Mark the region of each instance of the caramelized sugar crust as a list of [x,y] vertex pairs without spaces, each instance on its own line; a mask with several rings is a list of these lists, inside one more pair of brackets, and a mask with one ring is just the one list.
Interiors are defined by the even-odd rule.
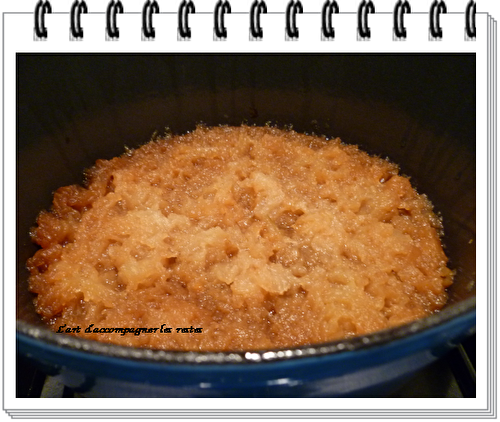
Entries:
[[[199,128],[183,136],[157,140],[109,161],[99,160],[87,174],[85,186],[60,187],[55,193],[51,212],[41,211],[31,237],[41,248],[28,262],[31,291],[37,294],[36,310],[55,331],[62,326],[82,328],[79,336],[124,345],[172,350],[250,350],[310,344],[365,334],[411,321],[439,310],[446,303],[446,289],[453,281],[440,240],[441,223],[426,196],[417,194],[406,177],[398,175],[398,166],[340,142],[272,128],[244,127]],[[92,323],[96,327],[171,327],[173,332],[131,334],[83,332]],[[202,333],[176,333],[178,327],[202,328]]]

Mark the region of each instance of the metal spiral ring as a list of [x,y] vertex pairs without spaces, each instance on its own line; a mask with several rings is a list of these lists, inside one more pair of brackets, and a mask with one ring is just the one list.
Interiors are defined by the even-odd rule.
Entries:
[[370,0],[367,2],[364,0],[360,4],[358,11],[358,33],[361,38],[365,39],[369,39],[371,36],[371,31],[368,25],[368,13],[375,13],[375,8],[372,1]]
[[35,8],[34,17],[35,22],[34,25],[35,33],[38,38],[45,39],[48,37],[48,31],[45,25],[45,14],[52,13],[52,9],[49,1],[39,0]]
[[322,10],[322,33],[325,38],[335,38],[335,33],[334,29],[332,25],[332,14],[334,13],[339,14],[339,7],[336,1],[331,2],[328,0],[324,4]]
[[471,38],[475,38],[476,36],[476,23],[475,19],[476,11],[476,5],[475,1],[471,0],[470,0],[468,4],[467,4],[465,16],[466,16],[466,32],[468,37]]
[[122,14],[124,10],[121,1],[119,0],[115,3],[115,1],[111,0],[107,7],[106,14],[106,20],[107,24],[106,28],[107,34],[110,38],[119,38],[119,29],[117,26],[116,17],[118,13]]
[[189,1],[183,0],[179,8],[178,15],[178,29],[180,37],[187,39],[191,38],[191,30],[188,24],[188,17],[189,13],[195,13],[195,7],[192,1],[190,0]]
[[86,4],[84,0],[80,2],[79,0],[75,0],[71,8],[70,16],[71,18],[71,23],[70,27],[71,33],[73,38],[83,38],[84,34],[83,28],[81,26],[81,14],[84,13],[84,14],[88,13],[88,9]]
[[214,16],[214,30],[217,38],[227,38],[227,29],[224,24],[224,15],[227,13],[231,13],[231,8],[229,2],[226,0],[219,0],[215,7]]
[[432,37],[439,39],[443,37],[443,33],[442,29],[440,25],[440,14],[447,13],[447,9],[446,5],[443,0],[439,1],[435,0],[431,6],[430,13],[430,32]]
[[294,1],[296,0],[291,0],[287,6],[286,13],[286,33],[289,38],[299,38],[299,30],[296,24],[296,16],[298,13],[303,14],[303,8],[300,0]]
[[394,11],[394,32],[397,38],[407,38],[407,33],[406,29],[404,25],[404,13],[411,13],[411,9],[410,5],[407,0],[403,1],[399,0],[396,5]]
[[151,1],[147,0],[144,5],[142,13],[143,31],[144,36],[148,38],[155,38],[155,30],[152,23],[152,17],[153,13],[159,13],[159,8],[158,4],[156,0]]
[[263,13],[267,13],[267,7],[265,1],[255,0],[251,6],[250,15],[250,30],[252,37],[257,38],[263,38],[263,30],[260,23],[260,15]]

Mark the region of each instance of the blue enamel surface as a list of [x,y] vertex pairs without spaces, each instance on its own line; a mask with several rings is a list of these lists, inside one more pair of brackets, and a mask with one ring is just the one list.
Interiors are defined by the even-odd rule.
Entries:
[[441,356],[463,339],[475,327],[475,312],[470,312],[446,323],[400,339],[376,346],[324,355],[270,362],[254,363],[194,364],[154,362],[113,357],[64,348],[39,341],[22,334],[18,334],[18,350],[54,372],[58,372],[63,382],[72,387],[80,387],[88,393],[110,396],[175,396],[184,397],[209,396],[318,396],[379,395],[392,385],[405,378]]

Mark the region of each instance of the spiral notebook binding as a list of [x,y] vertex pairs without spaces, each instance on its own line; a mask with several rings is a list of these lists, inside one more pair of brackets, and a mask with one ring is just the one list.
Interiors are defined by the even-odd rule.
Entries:
[[214,12],[214,40],[223,40],[227,39],[227,28],[225,27],[224,18],[225,14],[231,14],[231,8],[230,3],[226,0],[219,0],[216,5]]
[[111,0],[107,7],[106,14],[106,40],[118,40],[119,36],[119,29],[117,26],[117,13],[123,14],[124,10],[123,6],[120,0],[115,1]]
[[327,0],[324,4],[322,8],[322,25],[321,29],[322,33],[322,40],[326,40],[326,39],[330,40],[334,39],[335,35],[335,31],[332,25],[332,13],[339,14],[339,7],[336,1],[331,2],[330,0]]
[[402,1],[398,0],[398,1],[394,9],[394,40],[402,40],[406,39],[407,35],[406,29],[404,25],[404,14],[411,13],[411,6],[407,0]]
[[191,37],[191,30],[189,26],[188,20],[188,16],[190,13],[193,14],[195,13],[195,6],[192,0],[187,1],[183,0],[179,6],[178,15],[178,40],[180,41],[185,40],[189,40]]
[[299,37],[299,29],[296,23],[296,17],[298,13],[303,14],[303,8],[302,3],[298,0],[291,0],[288,4],[286,10],[286,17],[285,36],[285,40],[297,40]]
[[152,19],[153,13],[158,14],[160,11],[159,6],[156,0],[151,1],[147,0],[143,7],[142,14],[142,30],[143,40],[153,40],[156,34],[153,25]]
[[[254,0],[249,11],[249,41],[263,40],[264,30],[261,23],[261,14],[267,14],[267,6],[265,0]],[[285,15],[285,41],[299,40],[299,29],[297,25],[297,15],[304,12],[301,0],[290,0],[286,6]],[[333,14],[340,14],[339,6],[336,0],[325,0],[321,10],[321,40],[335,40],[335,30],[332,23]],[[74,0],[69,13],[70,17],[70,40],[74,41],[83,40],[84,32],[81,22],[81,16],[88,13],[88,8],[85,0]],[[48,40],[48,31],[45,21],[45,15],[52,13],[52,7],[49,0],[38,0],[34,12],[34,41]],[[362,41],[371,39],[371,30],[368,24],[368,15],[376,13],[374,4],[372,0],[362,0],[358,6],[357,15],[357,39]],[[405,40],[407,36],[407,30],[404,24],[404,15],[412,13],[410,4],[408,0],[398,0],[395,5],[393,13],[393,41]],[[106,9],[106,40],[119,40],[120,33],[117,23],[117,15],[125,13],[121,0],[110,0]],[[146,0],[142,9],[142,40],[155,40],[156,33],[153,23],[153,14],[160,14],[160,8],[157,0]],[[440,22],[440,16],[447,13],[447,6],[443,0],[434,0],[429,10],[429,40],[442,40],[443,32]],[[231,6],[228,0],[218,0],[213,13],[214,25],[214,41],[227,40],[228,32],[224,22],[226,14],[231,14]],[[181,0],[178,11],[178,41],[190,40],[192,35],[188,20],[188,16],[195,13],[195,6],[192,0]],[[470,41],[476,39],[476,4],[475,0],[469,0],[465,10],[465,40]]]
[[48,31],[45,25],[45,15],[52,13],[52,8],[48,0],[39,0],[35,6],[34,17],[34,34],[35,40],[46,40],[48,36]]
[[369,1],[363,0],[360,4],[357,15],[358,19],[358,40],[369,40],[371,36],[371,31],[368,25],[368,14],[375,13],[375,8],[373,2],[370,0]]
[[466,7],[465,18],[465,28],[466,40],[475,40],[476,36],[476,24],[475,20],[476,10],[476,4],[474,0],[470,0]]
[[250,13],[250,40],[254,41],[255,40],[263,40],[263,30],[260,21],[260,14],[267,14],[267,8],[266,3],[262,0],[254,0],[251,6]]
[[81,25],[81,14],[87,14],[88,10],[87,5],[85,1],[75,0],[71,7],[70,16],[70,40],[79,40],[83,39],[84,35],[83,29]]
[[429,31],[430,35],[429,40],[438,40],[442,39],[443,35],[442,29],[440,25],[440,14],[447,14],[447,9],[446,5],[443,0],[437,1],[439,0],[434,0],[431,6],[430,13],[430,27]]

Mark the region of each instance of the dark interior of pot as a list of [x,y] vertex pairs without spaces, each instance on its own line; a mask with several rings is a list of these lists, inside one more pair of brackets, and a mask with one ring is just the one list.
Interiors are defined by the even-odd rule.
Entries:
[[193,130],[197,124],[216,125],[273,125],[292,128],[296,131],[341,138],[344,142],[357,144],[365,151],[385,157],[400,165],[402,173],[409,175],[418,192],[427,194],[443,221],[445,250],[450,260],[449,266],[456,271],[455,282],[449,290],[449,307],[475,295],[475,207],[476,203],[475,55],[465,55],[146,55],[20,55],[17,60],[17,319],[41,326],[33,305],[33,296],[28,290],[28,272],[24,263],[36,250],[29,237],[29,230],[35,223],[38,212],[51,206],[52,192],[61,186],[83,182],[83,171],[100,158],[109,159],[167,132],[178,134]]

